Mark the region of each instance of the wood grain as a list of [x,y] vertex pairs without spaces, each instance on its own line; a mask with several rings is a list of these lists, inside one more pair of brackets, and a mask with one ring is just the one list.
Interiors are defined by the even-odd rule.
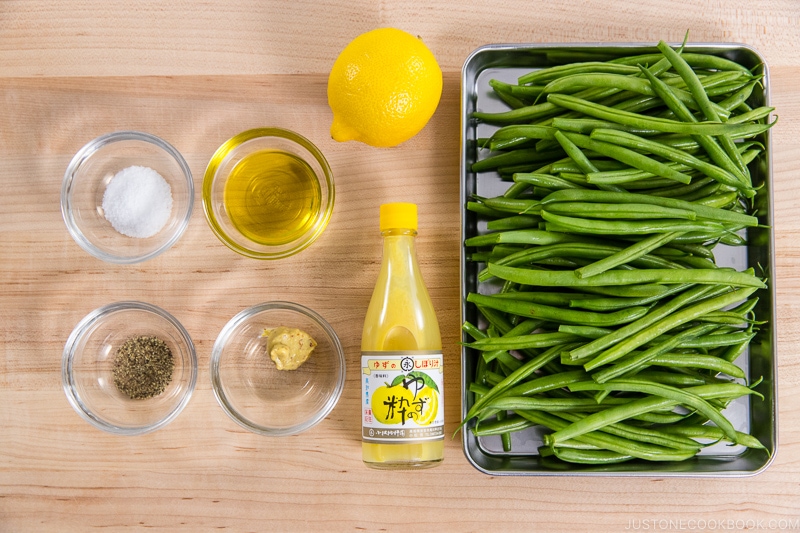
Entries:
[[[641,528],[644,521],[782,521],[800,528],[800,294],[800,144],[800,63],[794,47],[799,37],[800,5],[789,0],[764,2],[676,1],[615,2],[612,14],[606,2],[529,3],[383,2],[238,1],[193,3],[100,1],[53,2],[21,0],[0,2],[0,184],[0,531],[167,530],[296,531],[399,530],[612,531]],[[440,320],[445,348],[446,425],[453,431],[459,420],[459,108],[461,64],[473,48],[489,42],[591,42],[680,40],[688,27],[693,40],[747,42],[764,54],[770,67],[772,100],[780,118],[773,132],[779,383],[779,449],[772,467],[758,476],[742,479],[514,477],[486,476],[468,464],[457,440],[447,440],[444,465],[431,471],[383,473],[368,470],[361,464],[357,408],[360,392],[357,373],[361,326],[381,257],[376,206],[387,200],[409,200],[420,204],[419,256]],[[165,138],[186,156],[198,189],[208,160],[220,143],[244,129],[267,125],[292,128],[314,141],[328,158],[336,178],[337,203],[329,229],[309,250],[278,263],[263,263],[237,256],[217,241],[204,221],[198,190],[195,210],[186,234],[170,252],[139,266],[113,266],[89,257],[69,238],[59,210],[60,183],[69,159],[88,139],[115,129],[141,129]],[[224,324],[241,309],[269,299],[286,299],[310,306],[329,319],[344,344],[349,372],[343,397],[328,419],[304,435],[280,439],[258,437],[239,428],[218,408],[209,384],[208,363],[214,339]],[[200,365],[197,389],[185,411],[165,429],[142,437],[120,438],[93,429],[72,411],[61,388],[61,351],[71,329],[89,311],[108,302],[136,297],[168,309],[184,324],[196,343]],[[391,24],[424,36],[445,70],[444,95],[436,115],[420,135],[398,148],[383,150],[329,140],[326,74],[338,51],[358,32]]]

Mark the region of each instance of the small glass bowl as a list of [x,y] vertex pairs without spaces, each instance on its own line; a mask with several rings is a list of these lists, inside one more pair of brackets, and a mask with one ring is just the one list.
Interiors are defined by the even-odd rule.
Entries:
[[[341,396],[345,379],[345,362],[342,346],[334,330],[321,316],[312,310],[294,303],[277,301],[260,304],[244,310],[231,319],[220,332],[212,349],[210,370],[213,389],[220,406],[238,424],[255,433],[267,436],[281,436],[298,434],[316,425],[332,411]],[[309,357],[297,370],[278,370],[267,352],[267,339],[263,334],[265,329],[272,329],[280,326],[299,329],[309,334],[318,344]]]
[[[68,400],[78,414],[97,428],[117,435],[136,435],[151,432],[164,426],[177,417],[187,404],[195,388],[197,377],[197,359],[194,345],[188,333],[176,319],[165,311],[151,304],[133,301],[123,301],[109,304],[92,311],[77,324],[66,342],[62,360],[62,384]],[[129,339],[138,336],[156,336],[167,344],[173,354],[174,368],[171,381],[160,395],[145,399],[132,399],[117,389],[113,376],[113,365],[118,348]]]
[[[134,264],[153,258],[164,252],[177,242],[187,228],[193,210],[194,198],[194,186],[190,168],[179,152],[165,141],[151,134],[133,131],[118,131],[101,136],[88,143],[76,153],[66,169],[61,191],[61,205],[62,215],[71,236],[85,251],[104,261],[120,264]],[[172,210],[164,227],[152,237],[142,238],[129,237],[118,232],[105,217],[102,206],[104,194],[107,186],[116,173],[130,166],[147,166],[159,173],[170,186],[172,197]]]
[[[210,160],[205,173],[203,185],[203,203],[205,215],[212,230],[221,242],[233,250],[247,257],[258,259],[279,259],[293,255],[310,246],[323,232],[329,223],[333,210],[335,195],[333,175],[325,157],[313,143],[299,134],[281,128],[258,128],[245,131],[233,137],[221,145]],[[225,201],[226,187],[232,172],[244,158],[262,151],[277,151],[289,153],[306,163],[312,169],[319,190],[318,207],[311,220],[307,223],[305,231],[288,242],[270,244],[256,241],[244,234],[233,221]],[[270,191],[261,190],[256,193],[264,197],[264,203],[275,209],[283,209],[287,203],[277,194],[270,194]]]

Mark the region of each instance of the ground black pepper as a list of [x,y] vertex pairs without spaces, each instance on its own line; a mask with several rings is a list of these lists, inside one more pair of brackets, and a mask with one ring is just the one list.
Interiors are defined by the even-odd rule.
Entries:
[[153,397],[162,393],[171,382],[174,365],[173,356],[169,347],[163,340],[153,336],[139,336],[128,339],[117,351],[113,366],[114,383],[118,389],[132,399],[144,399]]

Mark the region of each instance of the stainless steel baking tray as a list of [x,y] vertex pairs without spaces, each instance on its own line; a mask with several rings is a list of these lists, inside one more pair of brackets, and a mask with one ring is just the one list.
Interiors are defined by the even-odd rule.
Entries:
[[[468,427],[462,430],[463,449],[467,458],[479,471],[494,475],[632,475],[655,476],[743,476],[757,474],[768,467],[777,450],[777,408],[776,371],[777,339],[775,327],[775,274],[772,197],[772,172],[770,137],[768,132],[762,139],[768,150],[750,165],[754,183],[765,187],[767,205],[761,206],[760,217],[763,227],[749,230],[747,247],[717,252],[718,262],[741,269],[754,265],[769,274],[769,290],[761,291],[757,311],[759,319],[768,321],[738,361],[752,379],[764,378],[757,390],[764,395],[764,399],[743,399],[734,403],[725,413],[739,431],[750,432],[766,446],[770,454],[737,446],[715,445],[705,449],[694,459],[679,463],[624,463],[620,465],[597,467],[563,464],[555,466],[539,459],[537,448],[543,443],[541,430],[534,429],[514,434],[512,453],[503,452],[499,437],[475,437]],[[508,108],[493,94],[488,82],[493,78],[514,84],[521,73],[549,66],[588,60],[605,60],[628,55],[658,52],[654,45],[627,44],[493,44],[476,49],[466,60],[462,70],[461,103],[461,170],[462,240],[481,233],[485,227],[475,215],[464,208],[471,195],[495,196],[503,193],[509,184],[501,182],[497,173],[471,173],[471,164],[479,158],[476,138],[490,136],[496,126],[476,122],[470,117],[474,111],[500,111]],[[736,61],[764,75],[762,84],[752,95],[750,104],[769,105],[769,78],[767,66],[761,56],[751,47],[738,44],[687,44],[685,51],[716,54]],[[461,248],[461,318],[476,323],[480,322],[477,310],[466,302],[466,294],[479,290],[477,279],[478,266],[465,261],[465,249]],[[474,400],[467,388],[474,373],[478,353],[462,347],[461,393],[463,418]]]

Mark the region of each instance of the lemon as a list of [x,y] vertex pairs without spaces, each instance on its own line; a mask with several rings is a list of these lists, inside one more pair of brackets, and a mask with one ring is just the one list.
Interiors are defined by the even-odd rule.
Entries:
[[437,107],[442,93],[442,72],[434,56],[420,39],[404,31],[393,28],[381,28],[362,34],[351,41],[338,57],[331,70],[328,82],[328,101],[333,114],[331,135],[335,141],[356,140],[375,147],[388,147],[395,146],[413,137],[427,124]]

